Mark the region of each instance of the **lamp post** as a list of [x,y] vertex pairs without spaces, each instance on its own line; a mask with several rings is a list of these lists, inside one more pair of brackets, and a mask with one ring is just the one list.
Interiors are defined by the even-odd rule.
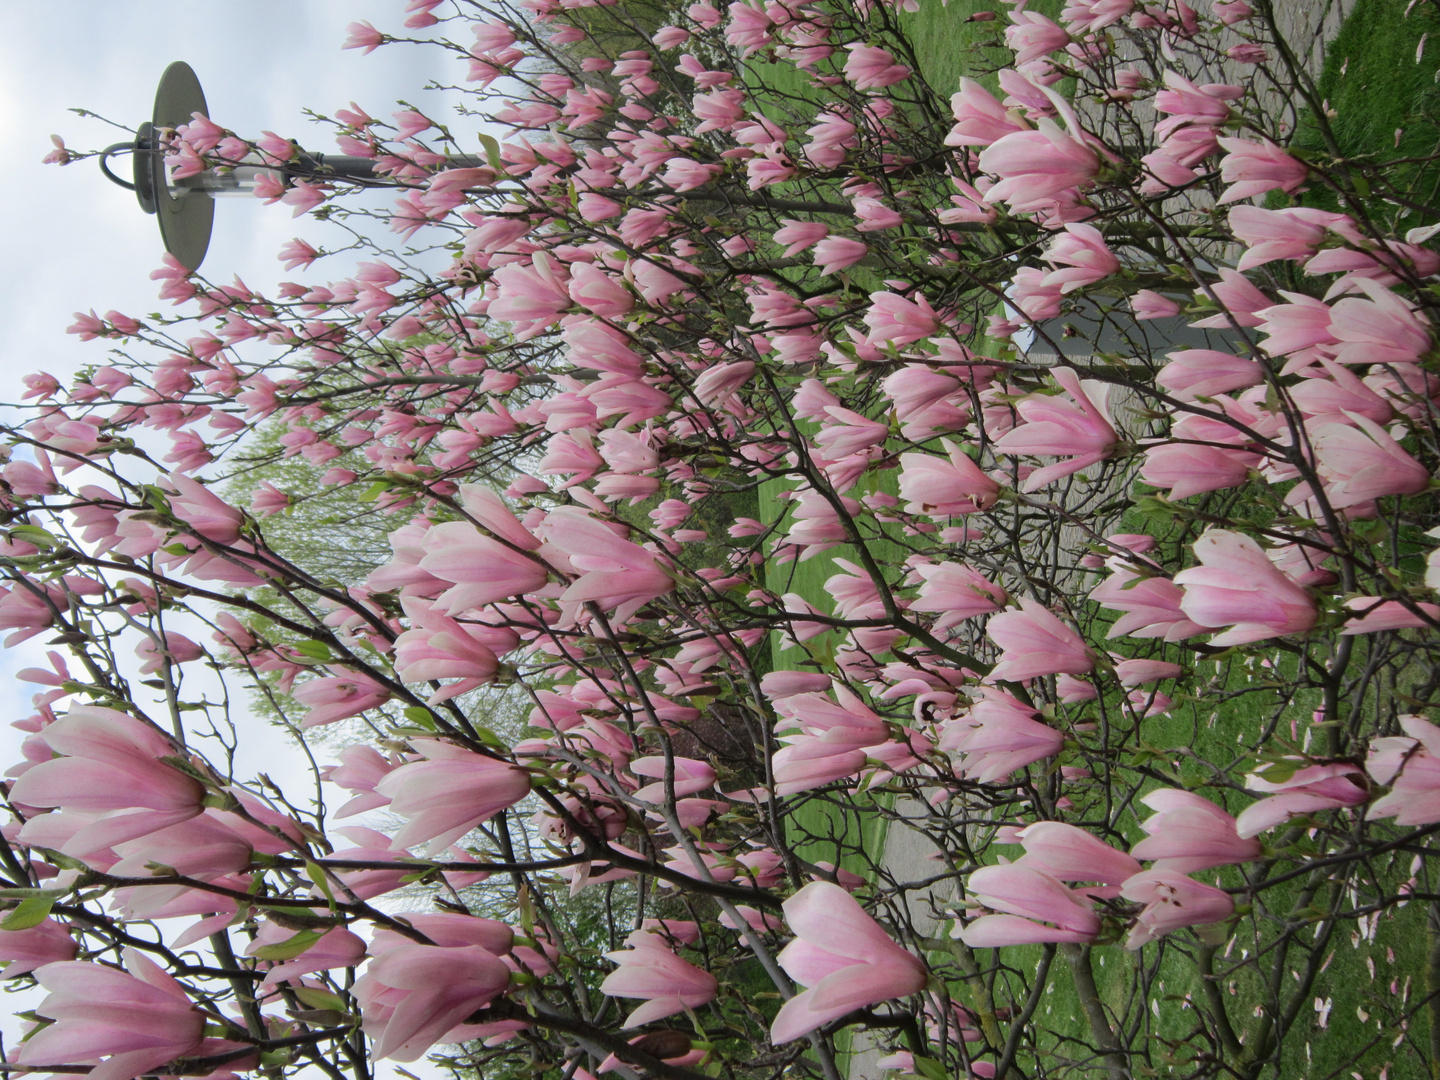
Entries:
[[[297,179],[343,179],[363,185],[389,187],[399,186],[393,179],[377,175],[371,158],[300,152],[297,160],[274,166],[259,159],[207,168],[192,176],[174,178],[167,166],[166,142],[168,133],[192,120],[194,114],[208,115],[208,107],[197,76],[189,65],[178,60],[167,67],[159,81],[151,120],[140,125],[133,140],[114,144],[99,153],[99,165],[107,178],[136,194],[142,210],[157,217],[164,248],[190,271],[198,269],[207,251],[213,226],[215,195],[251,194],[262,175],[279,176],[287,185]],[[110,169],[109,158],[127,152],[132,158],[131,181],[123,179]],[[483,163],[478,158],[455,155],[446,161],[450,167],[472,167]]]

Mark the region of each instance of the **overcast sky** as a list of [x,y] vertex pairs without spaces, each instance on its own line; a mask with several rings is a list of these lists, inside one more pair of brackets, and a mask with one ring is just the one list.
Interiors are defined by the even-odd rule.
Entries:
[[[7,28],[0,40],[0,133],[6,152],[0,183],[5,228],[0,279],[0,403],[18,400],[22,375],[44,369],[64,380],[80,366],[105,362],[104,342],[81,343],[65,332],[74,311],[116,309],[138,317],[165,307],[149,277],[163,254],[155,219],[140,212],[133,194],[109,183],[92,160],[61,167],[40,164],[57,133],[74,149],[97,149],[126,137],[125,133],[68,111],[85,108],[132,128],[150,117],[158,77],[170,62],[183,59],[197,71],[214,121],[246,135],[272,130],[316,151],[334,151],[329,134],[303,116],[305,107],[329,115],[353,101],[386,120],[400,97],[424,108],[436,98],[420,90],[433,77],[459,82],[464,69],[438,50],[395,44],[367,56],[341,49],[349,22],[363,19],[386,31],[403,32],[404,0],[45,0],[40,3],[0,0]],[[264,292],[285,276],[275,253],[292,235],[316,236],[316,225],[291,220],[289,208],[240,199],[217,204],[216,226],[203,271],[218,283],[237,275]],[[12,679],[17,669],[44,664],[45,635],[0,654],[8,717],[28,716],[33,688]],[[0,722],[0,772],[18,757],[19,735]],[[273,744],[266,766],[279,779],[288,770],[275,768]]]

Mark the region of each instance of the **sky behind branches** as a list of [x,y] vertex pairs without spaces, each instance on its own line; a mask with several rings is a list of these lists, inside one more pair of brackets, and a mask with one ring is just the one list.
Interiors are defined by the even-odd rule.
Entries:
[[[0,40],[0,134],[7,156],[0,178],[5,254],[0,271],[0,418],[13,423],[24,375],[44,369],[67,383],[75,370],[107,361],[105,341],[80,342],[66,331],[75,311],[116,309],[138,318],[170,308],[149,276],[164,254],[156,221],[139,210],[133,194],[106,181],[92,159],[62,167],[41,164],[56,133],[74,150],[97,149],[127,138],[127,132],[69,111],[80,107],[132,128],[150,117],[158,77],[172,61],[185,60],[197,71],[214,121],[251,138],[269,129],[321,153],[335,150],[331,133],[304,116],[305,108],[329,115],[354,101],[377,118],[388,120],[398,98],[448,117],[439,95],[420,89],[433,79],[458,83],[464,68],[440,51],[396,43],[367,56],[341,49],[349,22],[363,19],[386,31],[403,33],[404,0],[47,0],[42,5],[2,0],[7,26]],[[234,275],[265,293],[284,277],[320,282],[346,273],[339,264],[308,275],[286,274],[275,253],[293,235],[323,240],[324,228],[309,220],[293,221],[289,207],[231,198],[217,205],[215,229],[203,271],[213,282],[228,283]],[[16,680],[20,668],[47,667],[45,634],[0,653],[5,721],[0,723],[0,752],[7,763],[19,760],[22,736],[8,722],[32,714],[31,695],[43,688]],[[277,780],[303,778],[303,771],[277,767],[273,740],[258,740],[265,765]],[[20,1033],[10,1010],[0,1010],[0,1026],[10,1046]],[[180,628],[208,646],[208,630]],[[421,1076],[438,1075],[419,1062]],[[456,135],[474,135],[460,123]]]

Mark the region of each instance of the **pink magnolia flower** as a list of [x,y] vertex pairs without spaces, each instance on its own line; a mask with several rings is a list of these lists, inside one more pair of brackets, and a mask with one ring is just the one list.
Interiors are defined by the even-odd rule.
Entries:
[[385,702],[391,696],[388,688],[358,671],[314,679],[303,684],[293,692],[293,698],[307,710],[301,728],[311,728],[332,723],[358,715]]
[[51,918],[45,918],[37,925],[21,930],[0,930],[0,961],[5,962],[4,975],[8,978],[30,972],[43,965],[73,960],[77,951],[77,946],[66,925]]
[[1215,804],[1194,793],[1177,789],[1161,789],[1144,796],[1141,801],[1157,812],[1141,824],[1148,837],[1132,847],[1131,854],[1134,858],[1155,861],[1154,869],[1188,873],[1223,865],[1249,861],[1259,857],[1262,849],[1258,841],[1238,836],[1235,819]]
[[1392,788],[1369,808],[1369,817],[1376,818],[1393,817],[1397,824],[1406,826],[1428,824],[1440,820],[1440,729],[1417,716],[1405,715],[1398,718],[1405,735],[1379,738],[1371,742],[1366,762],[1366,770],[1374,783]]
[[1023,681],[1044,675],[1063,673],[1075,675],[1084,674],[1094,669],[1094,656],[1078,635],[1041,604],[1029,598],[1021,598],[1019,611],[1006,611],[991,617],[986,626],[987,637],[1001,650],[1000,660],[986,678],[990,681]]
[[530,792],[529,774],[506,763],[433,739],[415,740],[424,760],[403,765],[383,777],[375,786],[375,792],[390,799],[390,811],[408,820],[393,837],[396,849],[427,843],[431,852],[444,849],[478,825],[523,799]]
[[1077,404],[1071,405],[1050,395],[1032,394],[1015,406],[1023,421],[996,441],[995,448],[1002,453],[1064,457],[1068,460],[1033,471],[1023,484],[1023,491],[1033,491],[1053,481],[1075,473],[1103,459],[1118,441],[1118,436],[1103,409],[1088,396],[1085,386],[1071,368],[1056,368],[1053,377]]
[[[692,795],[711,787],[716,779],[715,769],[707,763],[701,760],[676,756],[671,759],[673,764],[674,792],[677,797]],[[664,780],[666,769],[666,759],[662,756],[635,758],[630,764],[630,771],[636,775],[654,778],[657,782],[643,787],[635,792],[635,797],[645,802],[660,804],[666,802],[666,787]]]
[[[104,835],[96,839],[96,847],[106,847],[199,815],[206,789],[199,781],[160,760],[177,754],[167,737],[138,720],[108,708],[75,705],[67,714],[46,727],[39,737],[61,757],[35,764],[16,780],[10,792],[11,801],[31,807],[58,807],[64,811],[105,815],[115,811],[148,810],[152,813],[128,813],[99,819],[90,829]],[[28,825],[44,820],[36,817]]]
[[1041,821],[1026,827],[1016,834],[1026,853],[1013,865],[1035,867],[1064,882],[1082,881],[1103,883],[1102,887],[1087,888],[1081,891],[1095,897],[1114,897],[1126,879],[1141,871],[1140,863],[1131,856],[1115,849],[1084,829],[1056,821]]
[[1006,135],[1027,129],[986,89],[974,80],[962,77],[960,81],[960,91],[951,97],[951,106],[956,123],[945,140],[946,145],[987,147]]
[[436,704],[485,684],[495,677],[500,663],[497,650],[502,653],[518,645],[520,640],[510,631],[474,623],[462,623],[441,614],[422,602],[407,598],[403,603],[413,625],[396,638],[394,659],[397,677],[409,683],[454,678],[459,680],[438,690],[428,698],[430,704]]
[[1409,605],[1395,600],[1387,601],[1377,596],[1356,596],[1345,601],[1346,607],[1361,613],[1348,621],[1340,632],[1342,636],[1399,629],[1432,627],[1440,618],[1440,605],[1412,601]]
[[[1417,494],[1430,485],[1430,472],[1406,451],[1378,423],[1358,414],[1347,414],[1348,423],[1321,423],[1311,433],[1311,443],[1315,453],[1317,470],[1324,484],[1326,497],[1334,509],[1342,510],[1360,507],[1382,497]],[[1302,485],[1286,499],[1297,502],[1308,495],[1308,485]]]
[[514,596],[527,594],[543,587],[549,576],[546,566],[536,559],[482,534],[468,522],[455,521],[433,526],[426,533],[418,568],[427,574],[453,584],[442,596],[437,606],[446,613],[456,614]]
[[912,70],[896,61],[893,55],[881,48],[859,44],[847,45],[849,53],[843,69],[845,78],[853,84],[857,90],[865,91],[884,88],[909,78]]
[[1245,199],[1278,188],[1289,194],[1296,192],[1308,178],[1307,166],[1264,137],[1258,142],[1244,139],[1220,137],[1218,141],[1227,152],[1221,163],[1222,180],[1230,185],[1220,199],[1222,203]]
[[1254,361],[1216,350],[1196,349],[1168,353],[1169,361],[1156,375],[1156,382],[1182,401],[1191,402],[1200,397],[1208,397],[1258,385],[1264,380],[1264,370]]
[[1070,34],[1063,28],[1044,16],[1032,11],[1016,10],[1011,13],[1012,25],[1005,30],[1006,44],[1016,53],[1015,66],[1020,67],[1046,58],[1053,52],[1065,49],[1071,42]]
[[945,517],[951,514],[974,514],[993,506],[999,494],[999,484],[983,473],[971,456],[947,439],[942,440],[948,459],[932,454],[900,454],[900,497],[906,500],[906,510],[913,514],[926,514],[931,517]]
[[617,318],[623,316],[633,308],[634,298],[626,287],[614,277],[592,263],[576,263],[571,266],[569,285],[569,294],[575,302],[594,314],[603,318]]
[[571,604],[594,603],[606,610],[613,610],[616,623],[624,623],[647,603],[674,590],[675,581],[650,552],[618,535],[608,526],[578,507],[559,507],[549,513],[537,533],[567,556],[572,566],[580,575],[560,596],[561,602]]
[[1119,555],[1105,561],[1112,573],[1088,595],[1103,607],[1123,613],[1106,634],[1109,639],[1127,636],[1142,638],[1162,637],[1168,641],[1177,641],[1203,631],[1200,625],[1186,617],[1180,606],[1184,594],[1182,590],[1167,578],[1156,576],[1146,576],[1129,560]]
[[[373,1039],[375,1058],[414,1061],[464,1023],[471,1014],[489,1004],[510,985],[511,968],[480,945],[444,947],[407,943],[393,944],[371,960],[352,991],[361,1005],[364,1031]],[[465,1037],[462,1029],[456,1040]]]
[[645,1003],[632,1012],[624,1027],[636,1027],[690,1008],[696,1008],[713,1000],[718,992],[718,983],[713,975],[679,958],[659,935],[643,929],[631,933],[626,940],[627,949],[605,954],[607,958],[621,965],[600,984],[600,993],[615,997],[644,999]]
[[884,1001],[916,994],[926,985],[926,968],[922,961],[893,942],[842,887],[823,881],[808,884],[783,904],[785,918],[797,936],[776,958],[782,967],[798,984],[808,988],[783,1004],[771,1029],[771,1040],[777,1046],[800,1037],[852,1011]]
[[1223,922],[1234,914],[1234,904],[1229,895],[1217,888],[1198,882],[1175,871],[1156,868],[1139,874],[1125,882],[1121,895],[1125,899],[1146,905],[1126,941],[1126,948],[1134,950],[1175,930],[1188,926]]
[[1193,546],[1201,565],[1175,575],[1174,584],[1185,587],[1180,606],[1185,616],[1200,626],[1214,628],[1231,627],[1211,639],[1213,645],[1228,646],[1305,632],[1315,624],[1319,613],[1307,592],[1274,566],[1253,539],[1233,531],[1210,529]]
[[1094,150],[1073,138],[1051,120],[1040,119],[1037,130],[1016,132],[1002,137],[980,153],[978,165],[981,170],[999,179],[984,195],[985,203],[1005,202],[1015,212],[1024,212],[1048,209],[1066,193],[1088,186],[1099,172],[1100,160]]
[[871,303],[863,319],[870,330],[868,341],[875,346],[889,343],[899,347],[933,336],[939,328],[939,318],[923,294],[917,292],[911,300],[892,292],[876,292],[869,295]]
[[[1248,788],[1271,795],[1246,808],[1236,819],[1237,833],[1243,838],[1253,837],[1294,817],[1322,810],[1359,805],[1367,800],[1369,793],[1362,769],[1347,763],[1307,765],[1296,769],[1287,777],[1281,780],[1286,768],[1283,763],[1248,775],[1246,779]],[[1272,781],[1268,777],[1272,774],[1278,778]]]
[[1101,927],[1100,917],[1083,898],[1045,870],[1032,866],[1007,864],[982,867],[971,874],[966,883],[966,891],[973,900],[996,913],[975,918],[956,933],[971,948],[988,948],[1006,945],[1051,942],[1088,942],[1096,937]]
[[813,251],[814,259],[817,269],[824,275],[832,275],[861,261],[869,252],[868,246],[861,241],[839,236],[827,236],[815,245]]
[[1181,307],[1176,301],[1151,290],[1141,290],[1130,297],[1131,306],[1137,320],[1150,320],[1174,317],[1180,313]]
[[1240,486],[1247,481],[1252,470],[1259,468],[1263,460],[1261,455],[1233,447],[1187,443],[1164,443],[1145,449],[1145,460],[1140,475],[1145,482],[1159,488],[1168,489],[1170,499],[1181,499],[1205,492]]
[[777,244],[784,245],[783,257],[792,258],[823,240],[830,234],[830,227],[824,223],[799,221],[791,219],[784,219],[783,226],[773,234],[772,239]]
[[938,745],[942,750],[961,755],[958,774],[979,783],[997,782],[1032,763],[1056,755],[1064,743],[1060,732],[1039,721],[1038,713],[1011,696],[992,688],[987,688],[966,713],[946,722]]
[[[333,927],[322,932],[321,937],[293,958],[273,965],[267,972],[261,986],[267,987],[312,973],[333,968],[358,966],[366,956],[366,943],[358,936],[345,928]],[[284,943],[292,938],[296,931],[268,920],[263,920],[251,944],[246,950],[246,955],[253,956],[259,949]]]
[[933,612],[940,616],[934,624],[935,631],[941,632],[966,619],[998,611],[1007,598],[1005,590],[962,563],[948,561],[940,564],[916,566],[915,573],[922,581],[910,609],[919,612]]
[[55,1022],[35,1032],[16,1052],[16,1060],[23,1064],[85,1063],[101,1057],[108,1059],[88,1074],[101,1080],[131,1080],[180,1058],[194,1056],[203,1044],[206,1019],[180,984],[136,949],[127,948],[122,951],[127,972],[93,962],[67,961],[44,965],[34,975],[48,995],[35,1010]]
[[347,28],[347,37],[342,45],[342,49],[363,49],[362,55],[372,52],[385,42],[385,36],[366,20],[350,23]]
[[1108,247],[1101,233],[1092,226],[1071,223],[1064,226],[1065,232],[1046,251],[1042,257],[1046,262],[1062,267],[1045,275],[1044,284],[1050,287],[1058,287],[1063,294],[1094,283],[1120,270],[1121,264]]
[[1366,294],[1365,298],[1349,296],[1336,301],[1330,309],[1329,331],[1339,344],[1334,358],[1341,363],[1414,363],[1431,350],[1432,344],[1429,325],[1422,314],[1400,295],[1367,278],[1354,278],[1354,285]]

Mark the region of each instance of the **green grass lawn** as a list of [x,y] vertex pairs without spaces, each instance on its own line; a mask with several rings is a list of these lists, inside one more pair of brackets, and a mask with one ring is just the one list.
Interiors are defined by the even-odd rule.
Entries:
[[[1324,136],[1313,112],[1303,118],[1295,145],[1323,160],[1338,152],[1341,157],[1370,167],[1357,191],[1365,196],[1367,187],[1382,198],[1391,194],[1434,208],[1440,195],[1440,172],[1424,159],[1440,151],[1440,6],[1428,0],[1360,0],[1330,46],[1316,86],[1328,110],[1328,125],[1334,146]],[[1403,227],[1423,220],[1407,210],[1372,201],[1368,209],[1381,217],[1398,216]],[[1338,206],[1334,193],[1320,188],[1307,197],[1305,202],[1334,210]]]

